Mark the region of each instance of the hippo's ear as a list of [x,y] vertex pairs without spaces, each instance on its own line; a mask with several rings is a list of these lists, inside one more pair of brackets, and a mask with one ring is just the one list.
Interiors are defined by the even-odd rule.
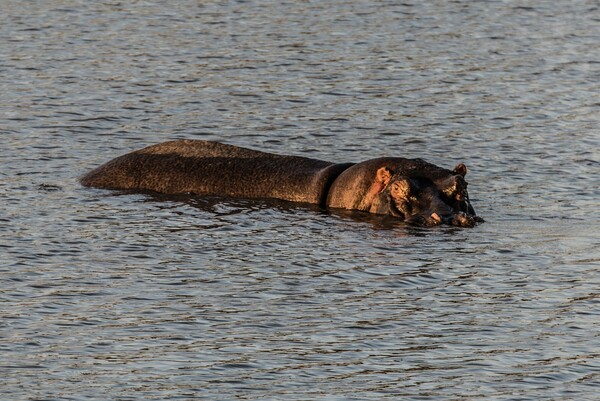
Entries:
[[389,183],[393,174],[393,172],[386,167],[382,167],[377,170],[376,175],[376,180],[383,185],[383,187],[387,186]]
[[461,175],[459,176],[465,177],[468,171],[466,165],[462,163],[460,163],[454,168],[453,173],[456,174]]
[[403,199],[405,200],[409,198],[411,193],[411,184],[409,179],[404,177],[396,179],[391,185],[391,189],[390,192],[393,198],[397,199]]

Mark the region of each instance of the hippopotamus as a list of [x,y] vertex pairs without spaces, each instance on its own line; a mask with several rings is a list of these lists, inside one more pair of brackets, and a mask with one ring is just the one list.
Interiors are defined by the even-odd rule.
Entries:
[[410,159],[398,157],[383,157],[356,163],[335,163],[304,157],[280,155],[204,140],[176,140],[157,144],[115,158],[84,175],[79,181],[85,186],[108,189],[156,192],[166,194],[185,194],[255,199],[273,199],[314,204],[333,209],[346,209],[391,216],[412,225],[429,226],[445,224],[470,228],[484,220],[476,215],[469,199],[465,177],[468,168],[461,162],[451,171],[419,159]]

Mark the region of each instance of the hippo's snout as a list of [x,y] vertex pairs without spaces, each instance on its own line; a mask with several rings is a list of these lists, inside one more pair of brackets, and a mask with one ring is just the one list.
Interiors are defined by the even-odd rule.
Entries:
[[[443,181],[441,188],[430,180],[423,178],[413,178],[397,175],[391,178],[385,195],[389,200],[388,204],[380,201],[380,205],[389,204],[390,210],[389,214],[402,218],[406,223],[417,226],[430,227],[444,224],[459,227],[473,227],[482,220],[477,218],[468,200],[468,196],[465,189],[467,185],[461,177]],[[456,183],[463,183],[460,190],[455,189]],[[454,188],[447,189],[448,181],[454,184]]]

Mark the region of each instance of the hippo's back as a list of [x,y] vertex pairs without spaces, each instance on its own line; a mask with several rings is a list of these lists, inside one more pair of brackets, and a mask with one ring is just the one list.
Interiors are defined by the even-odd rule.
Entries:
[[214,142],[197,140],[177,140],[163,143],[147,147],[116,158],[104,164],[82,177],[81,183],[86,186],[109,189],[146,190],[169,194],[184,193],[249,198],[273,198],[300,202],[323,203],[329,186],[343,168],[328,162],[296,156],[283,156]]

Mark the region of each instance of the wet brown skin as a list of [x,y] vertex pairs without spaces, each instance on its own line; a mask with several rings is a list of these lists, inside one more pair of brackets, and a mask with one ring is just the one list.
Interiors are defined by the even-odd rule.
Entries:
[[464,178],[466,167],[461,163],[452,171],[435,166],[420,159],[380,158],[358,163],[335,164],[319,160],[295,156],[284,156],[201,140],[179,140],[157,144],[118,157],[89,172],[80,179],[84,186],[109,189],[151,191],[168,194],[180,194],[213,195],[240,198],[270,198],[321,205],[326,207],[365,211],[371,213],[391,215],[412,224],[426,226],[442,224],[471,227],[481,220],[475,213],[469,201]]

